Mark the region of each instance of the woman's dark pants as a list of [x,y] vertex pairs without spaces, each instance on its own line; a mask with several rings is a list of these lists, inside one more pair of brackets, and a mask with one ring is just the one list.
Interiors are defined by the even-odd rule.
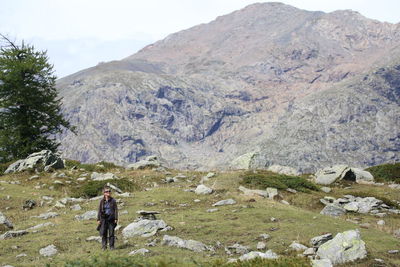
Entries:
[[109,217],[104,217],[106,218],[102,218],[101,223],[100,231],[100,235],[102,238],[102,249],[106,249],[107,245],[107,240],[109,241],[109,245],[110,249],[114,249],[115,238],[114,233],[114,229],[116,225],[113,218],[111,221]]

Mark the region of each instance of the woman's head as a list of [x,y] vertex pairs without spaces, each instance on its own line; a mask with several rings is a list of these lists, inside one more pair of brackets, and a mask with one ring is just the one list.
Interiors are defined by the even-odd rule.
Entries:
[[110,196],[111,196],[111,188],[107,186],[106,185],[103,189],[103,194],[105,197]]

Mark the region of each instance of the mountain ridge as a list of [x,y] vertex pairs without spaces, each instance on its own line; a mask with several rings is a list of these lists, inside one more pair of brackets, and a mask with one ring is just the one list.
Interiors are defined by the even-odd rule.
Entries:
[[[173,167],[184,168],[227,168],[235,157],[252,151],[269,150],[262,147],[271,137],[280,135],[275,132],[281,118],[290,118],[290,108],[301,103],[305,97],[333,88],[344,81],[361,76],[375,68],[384,66],[397,55],[400,42],[400,24],[383,23],[365,18],[357,12],[339,11],[328,13],[301,10],[284,4],[253,4],[243,9],[220,17],[207,24],[201,24],[177,33],[144,48],[137,53],[122,60],[102,64],[58,80],[58,87],[64,100],[64,112],[73,124],[83,124],[77,137],[67,133],[61,136],[65,156],[88,162],[107,160],[122,164],[134,162],[150,154],[157,154]],[[286,164],[285,160],[276,161],[260,157],[257,167],[266,167],[267,163]],[[279,149],[286,155],[292,154],[281,145]],[[312,170],[319,166],[317,157],[313,166],[306,167]],[[367,160],[361,158],[353,162],[359,164]],[[366,133],[368,139],[374,139],[373,133]],[[394,159],[399,160],[398,150]],[[397,118],[393,117],[391,123],[396,122]],[[385,137],[390,133],[379,133]],[[303,170],[302,166],[293,166]]]

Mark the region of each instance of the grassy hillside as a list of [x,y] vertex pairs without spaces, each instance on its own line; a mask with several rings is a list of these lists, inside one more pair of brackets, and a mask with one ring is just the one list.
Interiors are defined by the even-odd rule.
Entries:
[[[349,214],[336,219],[318,213],[324,207],[318,200],[327,195],[337,197],[347,194],[370,194],[393,201],[400,201],[399,191],[385,186],[360,185],[356,184],[337,185],[330,194],[319,191],[307,190],[293,194],[281,189],[279,200],[272,200],[242,195],[238,188],[249,174],[241,171],[218,173],[216,177],[210,179],[206,184],[216,190],[212,195],[201,196],[183,190],[196,188],[205,172],[180,172],[187,177],[176,183],[163,183],[165,176],[174,176],[179,172],[172,170],[170,174],[148,170],[136,171],[129,171],[102,163],[103,166],[81,166],[75,170],[62,170],[67,177],[61,178],[51,178],[52,173],[40,173],[38,179],[28,180],[33,174],[27,173],[0,176],[0,190],[1,194],[0,209],[13,223],[16,231],[45,222],[53,222],[56,226],[43,228],[37,232],[14,238],[1,241],[2,247],[0,251],[1,264],[9,264],[15,266],[182,266],[219,266],[226,263],[229,257],[225,252],[223,247],[239,243],[256,250],[257,238],[260,234],[266,233],[271,235],[271,239],[266,242],[267,247],[283,257],[276,261],[258,260],[246,263],[238,263],[225,266],[309,266],[308,259],[296,257],[298,253],[290,251],[287,247],[295,240],[307,246],[312,237],[329,232],[334,234],[351,229],[360,229],[368,251],[368,258],[354,264],[354,266],[372,266],[375,257],[382,259],[390,266],[400,265],[400,254],[391,255],[386,251],[400,248],[400,241],[392,235],[393,231],[400,228],[400,215],[389,215],[384,218],[386,224],[380,227],[375,223],[380,219],[371,215]],[[133,221],[137,216],[136,211],[144,209],[161,211],[159,217],[175,229],[149,238],[133,238],[124,242],[120,230],[117,234],[116,250],[101,252],[99,243],[85,241],[86,237],[98,235],[95,221],[76,221],[74,216],[97,208],[98,200],[81,203],[82,211],[72,211],[68,205],[64,208],[53,208],[56,200],[73,195],[78,196],[88,187],[95,186],[86,181],[80,182],[76,180],[87,172],[89,178],[92,170],[114,172],[122,181],[119,185],[132,192],[132,197],[120,197],[120,224],[124,227]],[[187,250],[163,246],[159,243],[164,234],[200,241],[206,244],[216,247],[215,253],[197,253]],[[216,201],[228,198],[234,198],[238,204],[219,207],[219,211],[211,213],[206,212]],[[53,243],[60,252],[52,258],[40,256],[39,249]],[[46,220],[30,217],[49,211],[57,211],[60,216]],[[151,255],[131,257],[127,253],[140,248],[146,248],[151,251]],[[34,199],[39,205],[31,210],[23,211],[22,206],[26,199]],[[53,203],[40,205],[43,196],[54,197]],[[147,247],[146,244],[155,239],[158,241],[156,247]],[[368,229],[361,228],[356,222],[372,224]],[[280,204],[280,198],[288,201],[291,205]],[[301,184],[313,189],[315,188],[302,180]],[[64,185],[52,184],[56,180],[62,181]],[[25,257],[15,257],[22,253],[27,253]],[[278,218],[275,222],[271,221],[271,217]]]

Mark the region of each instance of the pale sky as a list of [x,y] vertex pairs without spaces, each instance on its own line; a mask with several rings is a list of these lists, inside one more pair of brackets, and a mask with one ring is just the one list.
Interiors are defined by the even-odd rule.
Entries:
[[[163,38],[172,33],[203,23],[207,23],[220,16],[242,8],[252,3],[269,1],[235,0],[0,0],[0,32],[18,42],[24,40],[41,50],[47,50],[51,61],[54,65],[58,78],[95,65],[100,62],[121,59],[133,54],[145,46]],[[330,12],[340,9],[351,9],[359,12],[366,17],[393,23],[400,23],[400,0],[283,0],[282,2],[305,10]]]

